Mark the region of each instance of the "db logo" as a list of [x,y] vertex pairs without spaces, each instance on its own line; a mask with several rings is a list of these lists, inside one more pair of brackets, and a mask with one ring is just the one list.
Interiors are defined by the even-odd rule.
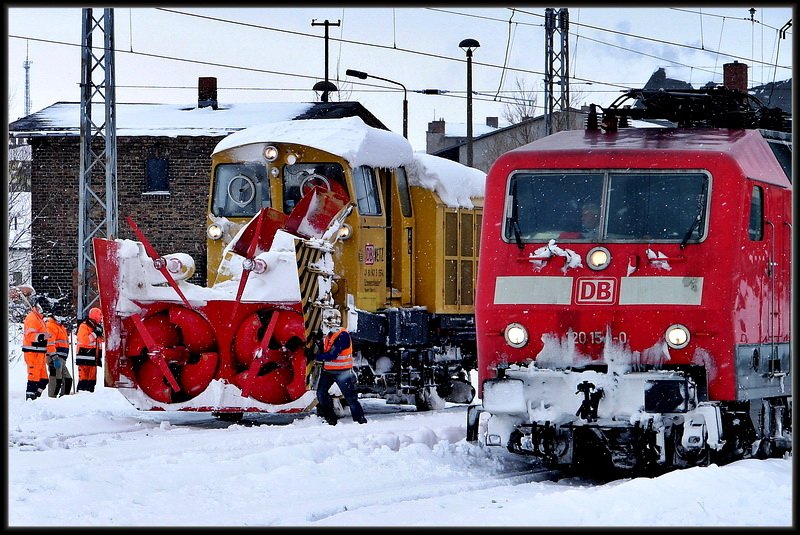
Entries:
[[375,248],[373,244],[366,244],[364,252],[364,261],[366,265],[370,265],[374,264],[376,259]]
[[576,303],[595,304],[612,304],[615,300],[616,281],[612,278],[596,279],[598,278],[579,278],[577,281],[577,292],[575,300]]

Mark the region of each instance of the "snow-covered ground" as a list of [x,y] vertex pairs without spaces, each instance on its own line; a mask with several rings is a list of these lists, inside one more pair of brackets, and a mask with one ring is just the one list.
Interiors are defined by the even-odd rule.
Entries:
[[116,390],[98,385],[95,392],[25,402],[25,366],[20,357],[18,325],[9,325],[8,386],[8,526],[405,526],[660,526],[729,526],[792,527],[792,459],[747,460],[727,465],[677,471],[655,478],[633,478],[597,486],[580,480],[547,481],[522,459],[465,442],[466,407],[453,404],[441,411],[416,414],[410,406],[388,406],[379,400],[364,400],[369,423],[360,426],[347,419],[332,428],[314,415],[256,415],[236,424],[219,423],[211,414],[138,412]]

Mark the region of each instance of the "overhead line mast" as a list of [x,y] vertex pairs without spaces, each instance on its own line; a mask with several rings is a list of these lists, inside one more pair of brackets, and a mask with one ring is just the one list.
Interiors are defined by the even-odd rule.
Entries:
[[[104,9],[102,17],[94,18],[92,8],[83,8],[82,13],[81,85],[80,118],[80,149],[77,280],[77,298],[76,311],[78,318],[86,317],[89,309],[99,301],[93,245],[93,238],[100,237],[111,239],[116,238],[118,217],[117,188],[116,111],[114,65],[114,32],[113,9]],[[96,55],[92,40],[96,32],[104,39],[100,55]],[[93,116],[93,103],[104,104],[104,114],[101,121]],[[105,176],[104,186],[93,185],[92,177]],[[102,80],[95,81],[94,74],[103,75]]]
[[[554,123],[554,115],[555,111],[561,111],[561,125],[568,125],[569,103],[568,33],[569,19],[567,8],[560,8],[557,13],[555,9],[545,8],[545,74],[544,78],[545,92],[545,130],[547,135],[552,134],[560,130]],[[559,49],[554,48],[554,36],[557,32],[560,36]],[[559,87],[558,94],[554,94],[554,84]]]

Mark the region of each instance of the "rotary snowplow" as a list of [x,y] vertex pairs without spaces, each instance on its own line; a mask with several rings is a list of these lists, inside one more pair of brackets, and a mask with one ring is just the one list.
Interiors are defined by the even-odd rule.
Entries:
[[128,221],[139,241],[95,238],[93,242],[106,341],[105,385],[119,390],[139,410],[211,411],[219,414],[251,412],[297,412],[310,409],[315,401],[306,356],[319,325],[322,309],[334,307],[330,291],[334,274],[331,254],[339,228],[352,207],[343,196],[315,187],[288,215],[265,207],[242,229],[227,248],[213,287],[204,287],[188,282],[194,271],[194,260],[186,253],[159,254],[130,217]]

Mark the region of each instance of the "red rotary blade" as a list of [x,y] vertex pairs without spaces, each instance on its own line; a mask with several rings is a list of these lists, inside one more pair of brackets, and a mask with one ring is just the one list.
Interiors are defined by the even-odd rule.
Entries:
[[138,313],[131,316],[131,317],[148,350],[148,357],[155,362],[159,367],[172,388],[176,392],[180,391],[180,387],[176,379],[169,368],[163,354],[164,349],[161,345],[157,344],[147,329],[142,319]]
[[159,262],[160,256],[155,249],[149,242],[141,231],[131,217],[127,217],[126,220],[139,240],[143,245],[147,254],[154,262],[154,266],[165,278],[167,282],[178,294],[189,309],[193,308],[166,267],[166,263]]

